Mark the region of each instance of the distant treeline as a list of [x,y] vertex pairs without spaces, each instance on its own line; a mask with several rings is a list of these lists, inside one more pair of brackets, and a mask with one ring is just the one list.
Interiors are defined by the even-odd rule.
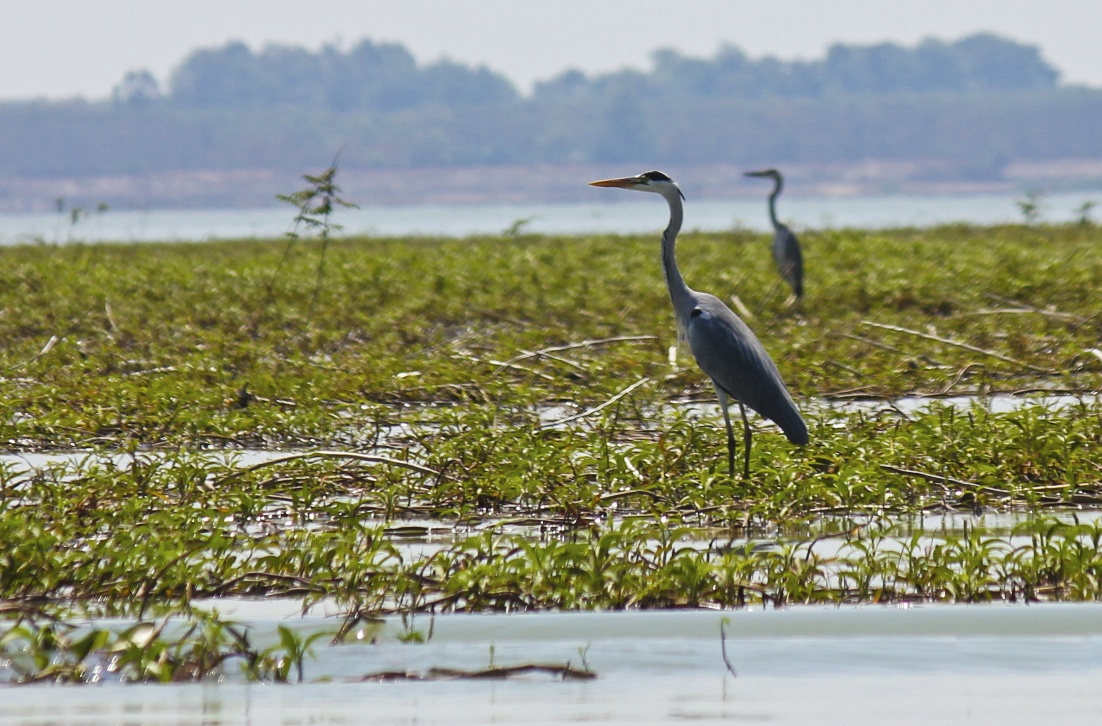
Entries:
[[[981,33],[950,44],[930,39],[911,49],[888,43],[871,46],[834,45],[822,61],[786,62],[769,57],[754,62],[735,47],[726,46],[712,59],[691,59],[669,49],[655,52],[653,72],[625,71],[590,78],[574,70],[535,86],[534,101],[547,103],[602,98],[610,93],[698,99],[819,98],[836,95],[1038,90],[1054,88],[1059,74],[1041,58],[1038,49]],[[395,44],[376,44],[366,39],[345,52],[329,46],[316,53],[300,48],[273,45],[255,54],[240,42],[192,53],[173,74],[167,101],[177,108],[228,109],[307,108],[339,112],[358,111],[395,112],[435,105],[455,107],[517,102],[521,96],[505,77],[489,70],[443,61],[420,68],[407,49]],[[117,95],[125,102],[149,102],[161,94],[148,80],[142,86],[122,84]]]
[[611,162],[776,164],[859,161],[864,159],[947,160],[960,176],[979,179],[996,178],[1008,161],[1084,156],[1102,159],[1102,90],[1061,87],[1057,73],[1034,47],[982,33],[951,43],[929,40],[913,47],[835,45],[821,60],[785,62],[774,58],[751,59],[736,48],[724,47],[710,59],[691,58],[670,50],[657,51],[651,71],[628,70],[591,76],[573,70],[536,85],[531,96],[522,95],[502,74],[445,60],[421,66],[403,46],[365,40],[348,49],[271,46],[256,52],[239,43],[194,52],[175,70],[164,90],[147,71],[130,72],[117,86],[112,100],[0,104],[0,174],[18,176],[134,174],[180,170],[261,168],[312,169],[342,148],[342,164],[378,168],[526,163]]

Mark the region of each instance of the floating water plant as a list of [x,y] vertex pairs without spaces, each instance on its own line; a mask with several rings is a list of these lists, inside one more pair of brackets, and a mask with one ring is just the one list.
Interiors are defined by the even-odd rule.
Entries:
[[[773,426],[757,419],[750,481],[727,477],[722,421],[700,376],[668,349],[675,343],[651,237],[412,239],[329,239],[320,308],[311,314],[322,242],[302,238],[283,262],[284,242],[257,240],[188,245],[87,245],[0,248],[0,609],[12,679],[79,681],[90,654],[110,650],[118,634],[86,636],[58,625],[110,614],[155,626],[164,617],[192,618],[199,598],[266,596],[335,604],[349,618],[405,613],[559,608],[732,607],[811,603],[1096,600],[1102,592],[1097,508],[1102,502],[1100,373],[1102,232],[1096,225],[980,227],[805,233],[807,288],[800,312],[768,300],[774,274],[763,239],[747,233],[685,235],[686,275],[755,309],[755,330],[773,354],[812,430],[809,447],[793,450]],[[216,660],[248,662],[225,629],[218,647],[184,646],[164,630],[164,671],[149,671],[136,656],[133,679],[177,678]],[[294,679],[311,643],[298,638],[259,678]],[[915,518],[962,516],[977,525],[946,532],[913,527]],[[1003,512],[1022,519],[1017,528],[985,525],[982,515]],[[279,287],[266,320],[270,281],[279,267]],[[930,405],[916,408],[903,396],[924,397]],[[24,608],[48,603],[48,617]]]

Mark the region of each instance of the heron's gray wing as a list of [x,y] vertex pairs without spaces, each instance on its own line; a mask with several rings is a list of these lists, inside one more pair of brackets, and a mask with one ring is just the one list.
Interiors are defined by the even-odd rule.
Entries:
[[686,333],[692,352],[701,369],[731,396],[778,425],[793,443],[804,444],[808,439],[807,428],[788,392],[776,366],[760,342],[748,326],[716,297],[698,293],[696,304],[689,318]]
[[801,297],[803,293],[803,265],[801,249],[796,235],[786,226],[782,224],[776,228],[772,246],[773,255],[778,269],[781,275],[792,288],[797,297]]

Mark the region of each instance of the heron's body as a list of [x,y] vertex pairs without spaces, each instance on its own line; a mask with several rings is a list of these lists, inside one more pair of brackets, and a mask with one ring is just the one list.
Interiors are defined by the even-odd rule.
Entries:
[[694,292],[695,304],[687,327],[686,336],[692,353],[699,366],[712,380],[717,389],[778,425],[792,444],[804,445],[808,440],[808,430],[786,388],[778,369],[763,346],[749,327],[727,306],[712,294]]
[[[712,379],[723,413],[728,434],[729,466],[733,475],[734,439],[727,409],[728,396],[778,424],[791,443],[802,445],[808,442],[808,430],[791,397],[775,364],[750,328],[726,305],[714,295],[693,290],[684,282],[676,262],[675,243],[683,221],[682,195],[676,184],[663,173],[653,171],[633,177],[600,181],[591,184],[655,192],[662,195],[670,206],[670,222],[662,237],[662,263],[679,333],[686,340],[700,368]],[[744,475],[748,477],[751,431],[742,408],[745,433],[745,458]]]
[[776,200],[783,188],[783,179],[778,170],[771,169],[761,171],[747,172],[747,176],[771,178],[774,182],[774,188],[769,197],[769,213],[774,232],[772,251],[777,268],[782,278],[788,283],[797,299],[802,298],[803,292],[803,263],[801,250],[797,237],[789,228],[778,220],[776,209]]
[[797,238],[786,225],[778,223],[775,230],[772,246],[772,251],[777,268],[781,276],[789,284],[798,300],[803,294],[803,266],[801,250]]

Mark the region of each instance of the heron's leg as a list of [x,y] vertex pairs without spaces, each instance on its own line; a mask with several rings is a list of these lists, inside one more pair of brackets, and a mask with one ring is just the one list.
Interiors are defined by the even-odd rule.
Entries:
[[729,475],[733,480],[734,470],[735,442],[732,426],[730,421],[728,409],[729,401],[726,392],[717,384],[714,385],[726,427],[728,448]]
[[745,407],[740,400],[739,404],[744,426],[744,446],[745,450],[744,457],[744,479],[750,479],[750,463],[751,445],[752,431],[747,418]]

